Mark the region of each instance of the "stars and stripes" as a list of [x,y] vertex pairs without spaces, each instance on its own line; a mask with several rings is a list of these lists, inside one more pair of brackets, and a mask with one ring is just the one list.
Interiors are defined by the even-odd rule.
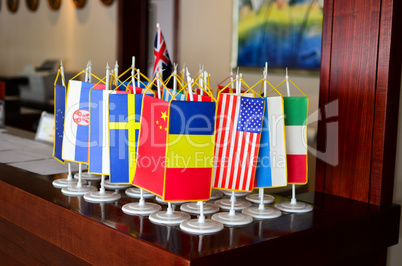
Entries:
[[214,180],[213,184],[214,188],[241,191],[252,191],[255,177],[256,161],[258,154],[258,144],[260,140],[262,120],[264,108],[264,103],[263,99],[242,97],[234,95],[225,94],[221,94],[219,98],[216,127],[217,129],[216,137],[215,156]]

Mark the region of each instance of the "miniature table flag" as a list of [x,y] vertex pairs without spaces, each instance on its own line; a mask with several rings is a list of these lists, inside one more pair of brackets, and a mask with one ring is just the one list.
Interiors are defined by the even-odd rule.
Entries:
[[214,170],[214,181],[213,188],[237,191],[251,191],[254,186],[256,163],[261,134],[262,120],[264,108],[264,100],[260,98],[252,98],[244,97],[228,94],[220,94],[218,102],[217,121],[216,126],[217,130],[216,135],[215,153],[216,163]]
[[284,117],[283,100],[281,96],[277,96],[273,97],[264,97],[265,106],[260,145],[258,157],[258,162],[256,172],[256,182],[255,187],[260,188],[279,187],[287,185],[287,171],[286,154]]
[[97,85],[97,89],[92,89],[90,92],[90,136],[89,140],[90,144],[89,153],[89,167],[88,171],[93,174],[99,174],[108,175],[110,174],[109,139],[108,120],[109,112],[109,94],[128,94],[128,91],[119,91],[105,90],[105,85],[101,86]]
[[[142,104],[143,94],[109,94],[109,132],[110,140],[109,144],[110,154],[110,183],[131,184],[133,179],[136,165],[137,146],[140,126],[141,108]],[[146,97],[152,98],[150,95]]]
[[288,184],[307,184],[307,127],[308,103],[308,97],[283,97],[284,103],[285,122],[286,142],[287,157],[288,177]]
[[62,163],[65,161],[62,158],[62,151],[63,139],[65,114],[66,96],[66,91],[65,87],[57,84],[55,85],[54,100],[54,104],[55,112],[54,110],[55,122],[55,137],[53,149],[53,157]]
[[[215,102],[201,102],[173,101],[169,102],[144,96],[142,117],[141,124],[147,121],[149,130],[145,130],[141,126],[140,139],[140,144],[138,151],[137,166],[133,184],[160,196],[166,201],[195,201],[206,200],[210,199],[213,162],[214,142]],[[147,165],[145,159],[151,161],[152,165]]]
[[88,163],[89,133],[89,90],[96,84],[74,80],[70,80],[68,86],[64,133],[63,137],[62,154],[62,159],[69,161],[87,164]]

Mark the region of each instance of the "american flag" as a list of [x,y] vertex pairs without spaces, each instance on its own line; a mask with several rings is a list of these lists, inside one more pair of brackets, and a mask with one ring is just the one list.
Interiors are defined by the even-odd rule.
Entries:
[[264,100],[259,98],[251,98],[225,94],[220,94],[218,105],[218,115],[216,123],[216,136],[215,157],[214,178],[213,184],[214,188],[239,191],[252,191],[255,177],[256,163],[258,155],[264,107]]
[[160,69],[162,72],[163,80],[166,80],[171,74],[173,66],[171,62],[165,40],[164,39],[161,29],[158,26],[155,38],[154,47],[154,59],[153,76],[154,78],[156,74]]

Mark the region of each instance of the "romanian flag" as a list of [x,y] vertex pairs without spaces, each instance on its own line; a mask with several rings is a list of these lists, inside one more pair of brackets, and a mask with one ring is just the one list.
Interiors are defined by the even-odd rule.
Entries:
[[254,184],[256,166],[256,162],[258,157],[258,147],[260,142],[262,123],[264,108],[264,100],[260,98],[251,98],[228,94],[219,94],[218,107],[217,113],[215,153],[216,163],[214,170],[214,177],[213,188],[237,191],[252,191]]
[[258,159],[256,174],[256,182],[255,187],[260,188],[265,188],[287,186],[287,170],[286,155],[284,115],[283,99],[280,95],[276,97],[265,97],[264,99],[265,105],[264,114]]
[[136,170],[133,184],[162,197],[166,201],[193,201],[206,200],[210,199],[213,163],[214,141],[215,103],[203,102],[173,101],[169,104],[168,102],[154,98],[144,96],[142,109],[141,126]]
[[163,199],[166,201],[204,201],[210,199],[213,164],[214,160],[215,114],[216,106],[215,102],[203,102],[173,101],[170,106],[169,119],[169,131],[167,145],[167,158]]
[[165,169],[166,141],[168,130],[168,122],[169,102],[146,95],[143,97],[141,117],[141,126],[137,158],[134,178],[132,184],[144,189],[161,197],[163,197],[163,189]]
[[64,160],[81,163],[88,164],[89,132],[89,90],[96,84],[73,80],[70,80],[68,87],[64,129],[62,151],[62,157]]
[[285,122],[286,142],[287,156],[288,178],[288,184],[306,184],[308,175],[307,170],[307,126],[308,104],[308,97],[283,97],[284,103]]
[[62,146],[63,142],[64,122],[65,115],[66,95],[66,90],[64,86],[59,85],[55,85],[54,100],[54,105],[55,127],[55,136],[53,148],[53,157],[62,163],[65,161],[62,159]]
[[109,119],[110,171],[110,183],[129,184],[132,182],[136,165],[136,158],[137,142],[139,134],[142,100],[144,96],[141,94],[109,94]]

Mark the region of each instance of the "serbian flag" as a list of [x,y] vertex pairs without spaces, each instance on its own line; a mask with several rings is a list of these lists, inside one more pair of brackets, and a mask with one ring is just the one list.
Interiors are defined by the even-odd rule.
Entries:
[[283,102],[283,98],[279,96],[274,97],[265,97],[264,99],[265,105],[260,144],[256,174],[256,182],[255,187],[260,188],[281,187],[287,185],[287,171],[286,156],[284,115]]
[[308,175],[307,168],[307,128],[308,104],[308,97],[283,97],[284,103],[285,125],[287,157],[288,177],[288,184],[306,184]]
[[141,117],[141,126],[136,165],[134,178],[132,184],[161,197],[163,197],[164,176],[165,172],[166,141],[168,130],[168,122],[169,102],[146,95],[143,97]]
[[264,100],[260,98],[251,98],[228,94],[219,94],[216,128],[216,141],[215,154],[216,164],[214,170],[214,177],[213,188],[237,191],[252,191],[254,184],[257,156],[258,158],[258,147],[260,142],[262,122],[264,107]]
[[65,120],[62,150],[62,158],[65,160],[80,163],[88,164],[89,134],[89,91],[95,84],[70,79],[68,87]]
[[[172,94],[173,95],[174,95],[173,90],[168,88],[164,88],[162,98],[163,100],[168,102],[172,100],[173,98]],[[185,93],[183,92],[176,92],[175,99],[179,101],[185,101],[186,99],[187,98]],[[170,93],[168,92],[169,90],[170,92]]]
[[54,100],[54,105],[55,127],[55,136],[53,148],[53,157],[60,162],[64,164],[64,160],[62,158],[62,149],[63,141],[64,123],[65,114],[66,94],[66,90],[64,86],[59,85],[55,85]]
[[163,200],[168,201],[204,201],[209,200],[211,191],[212,174],[214,158],[215,114],[216,106],[215,102],[203,102],[173,101],[170,105],[169,118],[168,139],[167,143],[166,170],[164,184],[164,191]]
[[[153,73],[152,77],[155,77],[156,73],[160,71],[162,72],[162,75],[163,81],[167,80],[172,73],[173,66],[170,59],[168,52],[167,46],[161,30],[158,26],[157,30],[154,43],[154,62]],[[169,84],[169,87],[172,87],[171,84]],[[172,83],[172,78],[171,80],[169,83]]]
[[140,125],[141,109],[143,94],[109,94],[109,111],[110,161],[110,174],[109,178],[111,183],[127,184],[131,184],[133,179],[136,165],[136,158],[137,144],[139,133]]
[[89,172],[93,174],[98,174],[109,175],[110,171],[109,170],[109,132],[108,128],[109,94],[113,93],[126,94],[130,93],[127,91],[115,91],[102,89],[98,86],[97,89],[92,89],[90,92],[90,136],[89,140],[90,144],[89,155]]

